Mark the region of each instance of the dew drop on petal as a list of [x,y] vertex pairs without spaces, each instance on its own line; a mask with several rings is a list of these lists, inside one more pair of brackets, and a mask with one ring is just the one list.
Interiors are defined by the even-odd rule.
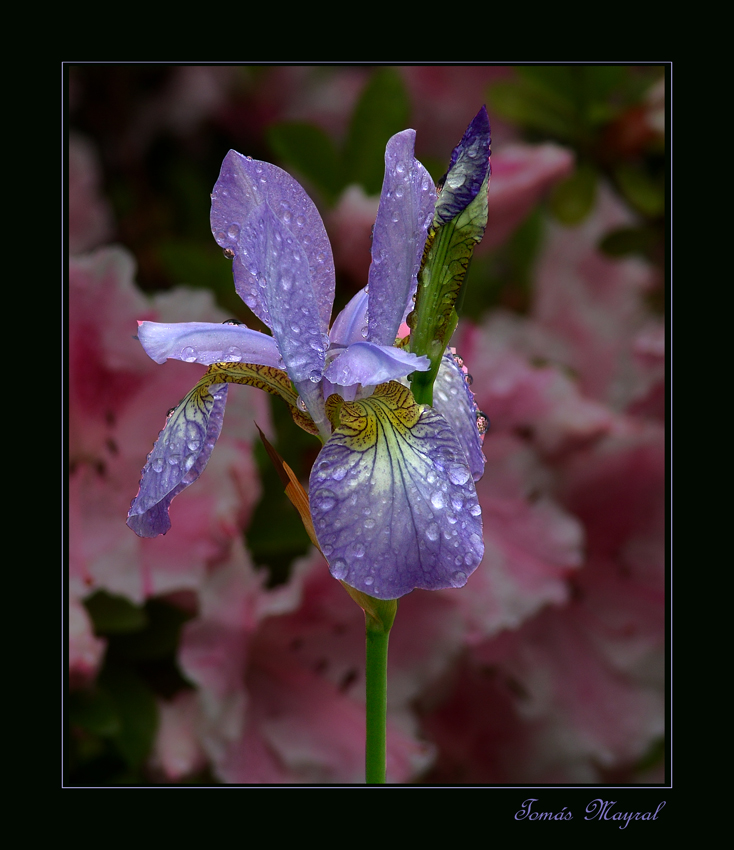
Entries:
[[364,582],[367,586],[371,586],[372,585],[374,581],[374,577],[372,576],[369,576],[365,577]]
[[318,370],[312,370],[309,375],[309,380],[314,383],[318,383],[321,379],[322,375]]
[[227,235],[232,239],[236,239],[239,235],[240,230],[238,224],[233,224],[228,228]]
[[452,580],[455,586],[463,586],[467,580],[467,576],[465,572],[461,571],[456,571],[452,576]]
[[449,467],[448,474],[452,483],[456,485],[464,485],[472,475],[467,467],[456,464]]
[[223,249],[223,254],[226,259],[233,259],[235,255],[235,252],[230,248],[227,248]]
[[433,507],[440,510],[446,506],[446,499],[444,493],[440,491],[435,491],[432,495],[430,499],[431,503]]
[[190,346],[183,349],[181,356],[182,360],[186,362],[194,362],[197,357],[195,350]]
[[339,580],[343,579],[347,574],[347,565],[345,561],[341,559],[336,559],[331,566],[331,572],[334,577]]
[[152,467],[155,473],[159,473],[163,470],[164,466],[164,462],[162,458],[158,457],[153,462]]
[[433,522],[426,529],[426,535],[430,541],[436,541],[439,537],[440,533],[440,529],[437,523]]
[[303,412],[307,412],[307,406],[303,399],[299,396],[297,400],[296,404],[299,410]]
[[193,439],[188,441],[187,446],[190,452],[194,452],[198,451],[200,447],[201,443],[198,439]]
[[471,507],[469,511],[472,516],[479,516],[481,513],[481,508],[479,504],[476,504]]

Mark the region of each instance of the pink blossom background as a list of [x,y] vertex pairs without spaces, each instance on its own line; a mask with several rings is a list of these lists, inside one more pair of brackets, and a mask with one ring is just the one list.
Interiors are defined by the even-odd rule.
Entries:
[[[503,306],[463,318],[454,343],[469,368],[478,405],[493,423],[484,443],[487,469],[477,488],[483,510],[485,558],[464,590],[413,593],[401,600],[390,643],[387,772],[390,783],[459,784],[663,782],[664,762],[651,757],[665,736],[666,537],[665,324],[647,297],[660,286],[659,271],[643,258],[610,258],[597,247],[606,232],[635,223],[635,213],[603,182],[590,215],[574,228],[555,223],[543,204],[550,190],[574,170],[575,153],[554,141],[524,141],[518,128],[493,116],[488,84],[513,77],[513,68],[482,66],[406,67],[400,69],[411,103],[419,154],[446,160],[478,106],[487,101],[493,132],[488,228],[477,257],[494,255],[534,211],[542,216],[542,245],[533,266],[529,308],[521,313]],[[290,65],[258,77],[228,66],[181,66],[131,104],[114,146],[76,128],[74,116],[90,95],[90,75],[69,75],[72,129],[69,139],[69,375],[69,684],[73,698],[101,689],[112,637],[96,629],[87,602],[100,591],[138,607],[162,600],[187,616],[174,652],[181,687],[155,691],[155,729],[136,778],[155,783],[360,784],[364,777],[364,617],[314,550],[295,561],[288,581],[272,587],[248,549],[248,531],[264,487],[254,453],[258,426],[275,440],[269,399],[251,387],[231,389],[222,434],[205,473],[171,505],[172,530],[162,538],[141,541],[124,524],[143,464],[170,408],[193,386],[204,367],[171,361],[161,367],[148,359],[135,339],[136,321],[222,321],[230,316],[211,289],[157,286],[148,254],[133,255],[131,230],[120,227],[105,182],[105,169],[140,160],[164,136],[195,150],[204,127],[215,126],[245,154],[260,147],[267,127],[278,119],[309,120],[339,139],[364,85],[369,69],[344,68],[329,74]],[[365,280],[377,199],[352,185],[324,215],[339,273],[346,281]],[[72,738],[89,743],[90,731],[72,722]],[[206,204],[198,227],[207,234]]]

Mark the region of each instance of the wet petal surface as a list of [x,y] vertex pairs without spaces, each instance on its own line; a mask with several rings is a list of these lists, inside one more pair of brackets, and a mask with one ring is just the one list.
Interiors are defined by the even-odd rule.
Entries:
[[138,337],[146,352],[156,363],[164,363],[168,358],[211,365],[216,362],[243,362],[282,368],[283,362],[274,338],[241,325],[194,322],[168,324],[145,321],[139,323]]
[[474,399],[474,395],[469,386],[470,377],[457,359],[451,354],[445,354],[441,362],[434,387],[434,408],[446,418],[462,446],[471,470],[473,479],[477,481],[482,477],[486,460],[482,450],[483,436],[477,426],[477,419],[481,414]]
[[435,188],[429,173],[414,156],[415,130],[405,130],[392,137],[388,142],[385,155],[385,174],[373,236],[372,259],[369,274],[368,341],[383,345],[393,345],[407,305],[416,289],[418,272],[428,229],[434,214]]
[[416,588],[433,589],[463,586],[483,556],[481,514],[471,473],[462,448],[446,420],[433,408],[417,406],[408,390],[396,381],[379,386],[370,398],[341,405],[341,423],[322,450],[311,472],[309,497],[316,534],[333,576],[368,594],[381,599],[398,598]]
[[127,524],[139,537],[154,537],[167,532],[171,525],[168,512],[172,499],[196,480],[205,468],[222,428],[227,392],[226,383],[209,388],[207,380],[202,379],[171,413],[152,450],[143,469],[138,493],[130,507]]
[[416,370],[426,370],[431,366],[427,357],[420,357],[398,348],[385,346],[380,346],[365,342],[352,344],[333,360],[325,372],[325,378],[333,384],[346,387],[358,384],[365,386],[374,386],[403,377]]
[[334,296],[335,276],[331,247],[319,212],[305,191],[291,175],[274,165],[249,158],[230,150],[224,160],[212,194],[211,227],[215,240],[233,260],[233,273],[237,292],[258,317],[272,328],[268,304],[259,285],[263,276],[262,259],[250,239],[252,232],[244,227],[255,209],[266,202],[282,226],[287,229],[306,256],[312,286],[318,306],[319,322],[325,332],[330,319]]

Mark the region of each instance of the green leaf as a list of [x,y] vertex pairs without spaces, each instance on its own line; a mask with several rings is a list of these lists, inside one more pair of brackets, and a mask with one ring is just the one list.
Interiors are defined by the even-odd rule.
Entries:
[[578,225],[589,213],[593,207],[596,193],[597,175],[595,170],[590,164],[581,164],[571,176],[556,186],[550,195],[549,202],[552,213],[563,224],[570,226]]
[[296,171],[318,188],[330,204],[334,201],[344,186],[343,176],[340,172],[338,153],[330,137],[317,126],[303,122],[284,122],[273,125],[268,132],[268,139],[273,149],[287,169]]
[[122,597],[111,595],[104,591],[99,591],[85,601],[85,606],[92,620],[96,634],[119,634],[140,631],[146,627],[148,620],[145,611]]
[[642,167],[625,163],[619,166],[614,173],[620,190],[631,205],[644,215],[652,218],[663,215],[665,202],[664,186],[661,181],[653,180]]
[[364,90],[353,114],[344,152],[344,170],[346,183],[359,183],[368,195],[378,195],[383,181],[385,147],[389,138],[406,127],[409,121],[409,100],[402,79],[397,70],[388,67],[375,70]]
[[112,696],[103,688],[95,687],[94,689],[74,692],[70,696],[68,718],[72,727],[78,727],[93,735],[108,737],[119,734],[121,725],[116,706]]
[[658,240],[658,235],[654,228],[644,227],[623,227],[615,230],[606,235],[601,241],[599,245],[600,250],[612,257],[620,257],[636,254],[647,256]]
[[573,139],[575,135],[574,117],[572,105],[564,98],[549,92],[534,81],[526,81],[521,79],[516,81],[505,81],[496,83],[491,87],[489,96],[493,112],[504,118],[528,129],[537,131],[565,141]]
[[137,767],[147,758],[153,743],[158,723],[158,711],[153,693],[136,673],[130,669],[118,667],[113,669],[108,667],[102,673],[99,680],[100,686],[108,691],[114,703],[121,726],[114,738],[117,749],[130,767]]

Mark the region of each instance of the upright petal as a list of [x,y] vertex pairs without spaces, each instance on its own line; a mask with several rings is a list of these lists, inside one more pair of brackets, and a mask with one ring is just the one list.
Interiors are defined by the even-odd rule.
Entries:
[[194,322],[167,324],[147,321],[139,322],[138,337],[146,352],[156,363],[164,363],[167,358],[210,365],[217,362],[243,362],[279,368],[283,368],[283,362],[274,338],[241,325]]
[[380,600],[398,598],[416,588],[433,589],[463,586],[483,556],[481,514],[472,477],[462,448],[445,419],[434,408],[416,405],[409,390],[396,382],[379,386],[370,398],[341,405],[341,422],[319,455],[311,473],[309,499],[317,538],[334,577]]
[[243,228],[255,209],[267,203],[283,229],[289,233],[306,257],[311,286],[318,306],[319,323],[323,333],[328,329],[334,297],[335,277],[331,247],[320,215],[315,205],[297,181],[286,172],[274,165],[249,158],[230,150],[224,160],[212,194],[211,227],[215,239],[228,255],[233,255],[233,275],[238,294],[261,320],[272,328],[269,307],[259,282],[263,274],[263,261],[250,239],[252,231]]
[[322,421],[321,396],[312,390],[322,379],[329,339],[326,333],[328,326],[321,323],[316,293],[310,282],[308,258],[305,252],[266,202],[254,210],[242,228],[242,232],[259,264],[263,278],[263,301],[267,304],[273,333],[288,374],[298,389],[313,419],[319,427]]
[[431,177],[423,166],[414,156],[415,131],[408,129],[397,134],[388,141],[385,156],[385,174],[379,207],[373,233],[372,258],[369,275],[368,340],[377,344],[390,345],[394,343],[405,309],[416,289],[418,272],[428,229],[434,214],[435,190]]
[[228,388],[225,383],[210,388],[206,379],[202,379],[171,413],[148,458],[142,473],[139,491],[130,508],[126,524],[141,537],[154,537],[167,532],[171,525],[168,512],[172,499],[195,481],[204,470],[221,431]]

